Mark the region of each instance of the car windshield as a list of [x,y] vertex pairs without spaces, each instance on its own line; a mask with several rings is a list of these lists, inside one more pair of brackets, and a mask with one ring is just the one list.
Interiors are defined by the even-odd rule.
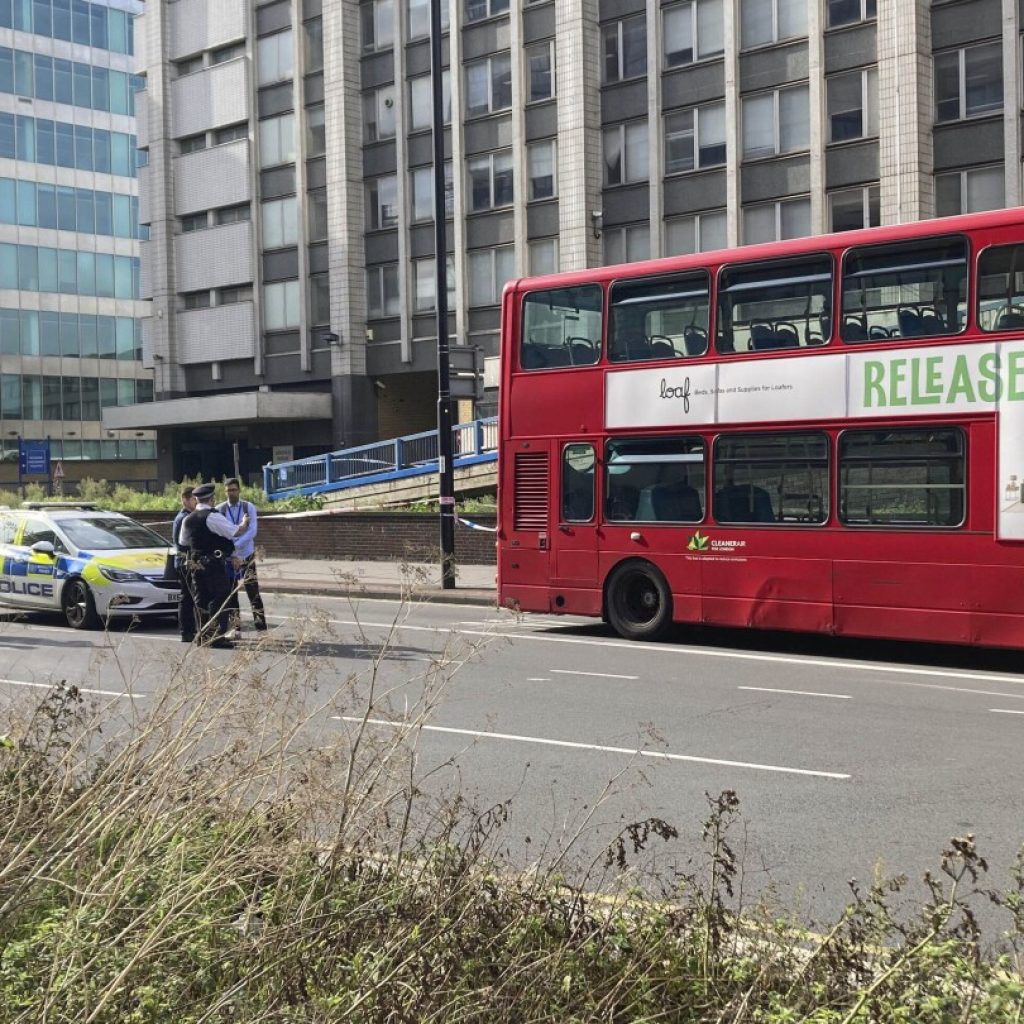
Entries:
[[78,549],[95,549],[104,550],[167,547],[167,542],[156,533],[130,519],[115,517],[85,517],[81,518],[61,518],[58,523],[61,529]]

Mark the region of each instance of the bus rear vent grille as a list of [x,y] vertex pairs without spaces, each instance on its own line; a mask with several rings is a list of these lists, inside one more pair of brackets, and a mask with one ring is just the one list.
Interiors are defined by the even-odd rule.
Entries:
[[547,452],[515,453],[513,524],[515,530],[534,530],[543,531],[548,528],[549,498]]

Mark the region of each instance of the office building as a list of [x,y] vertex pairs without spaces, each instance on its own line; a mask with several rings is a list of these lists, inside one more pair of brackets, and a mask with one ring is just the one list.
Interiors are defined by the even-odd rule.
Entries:
[[[503,282],[520,276],[1015,204],[1021,200],[1021,6],[1017,0],[451,0],[444,5],[446,175],[452,329],[457,340],[496,354]],[[216,4],[200,0],[172,0],[149,8],[139,22],[140,144],[149,154],[141,178],[145,292],[154,302],[145,332],[145,363],[156,371],[156,402],[147,408],[110,410],[117,425],[159,430],[163,473],[225,470],[234,440],[246,448],[246,472],[253,473],[283,444],[302,455],[431,427],[436,413],[429,0],[277,0]]]
[[106,431],[100,419],[105,408],[152,402],[154,375],[141,364],[141,317],[147,305],[140,300],[139,241],[144,232],[139,223],[136,166],[135,100],[142,80],[134,74],[134,20],[143,4],[131,0],[0,0],[0,422],[3,456],[0,477],[5,483],[17,478],[17,438],[51,439],[52,457],[63,460],[66,480],[89,476],[117,480],[155,480],[156,441],[153,430]]

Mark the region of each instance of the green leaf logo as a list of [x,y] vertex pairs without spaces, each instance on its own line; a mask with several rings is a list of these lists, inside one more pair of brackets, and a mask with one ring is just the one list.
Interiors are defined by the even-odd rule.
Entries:
[[709,538],[698,531],[690,538],[686,548],[691,551],[704,551],[708,550]]

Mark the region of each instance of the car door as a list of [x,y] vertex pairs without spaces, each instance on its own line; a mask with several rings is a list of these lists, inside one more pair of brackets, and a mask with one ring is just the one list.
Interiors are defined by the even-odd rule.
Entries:
[[52,525],[41,517],[27,517],[22,523],[14,544],[11,548],[11,564],[8,568],[12,595],[18,598],[20,606],[29,608],[50,609],[57,607],[59,595],[54,576],[56,555],[33,551],[32,546],[39,542],[47,542],[56,549],[59,542]]
[[13,515],[0,512],[0,600],[4,604],[20,606],[22,602],[22,596],[14,585],[19,559],[19,550],[15,544],[20,525]]

